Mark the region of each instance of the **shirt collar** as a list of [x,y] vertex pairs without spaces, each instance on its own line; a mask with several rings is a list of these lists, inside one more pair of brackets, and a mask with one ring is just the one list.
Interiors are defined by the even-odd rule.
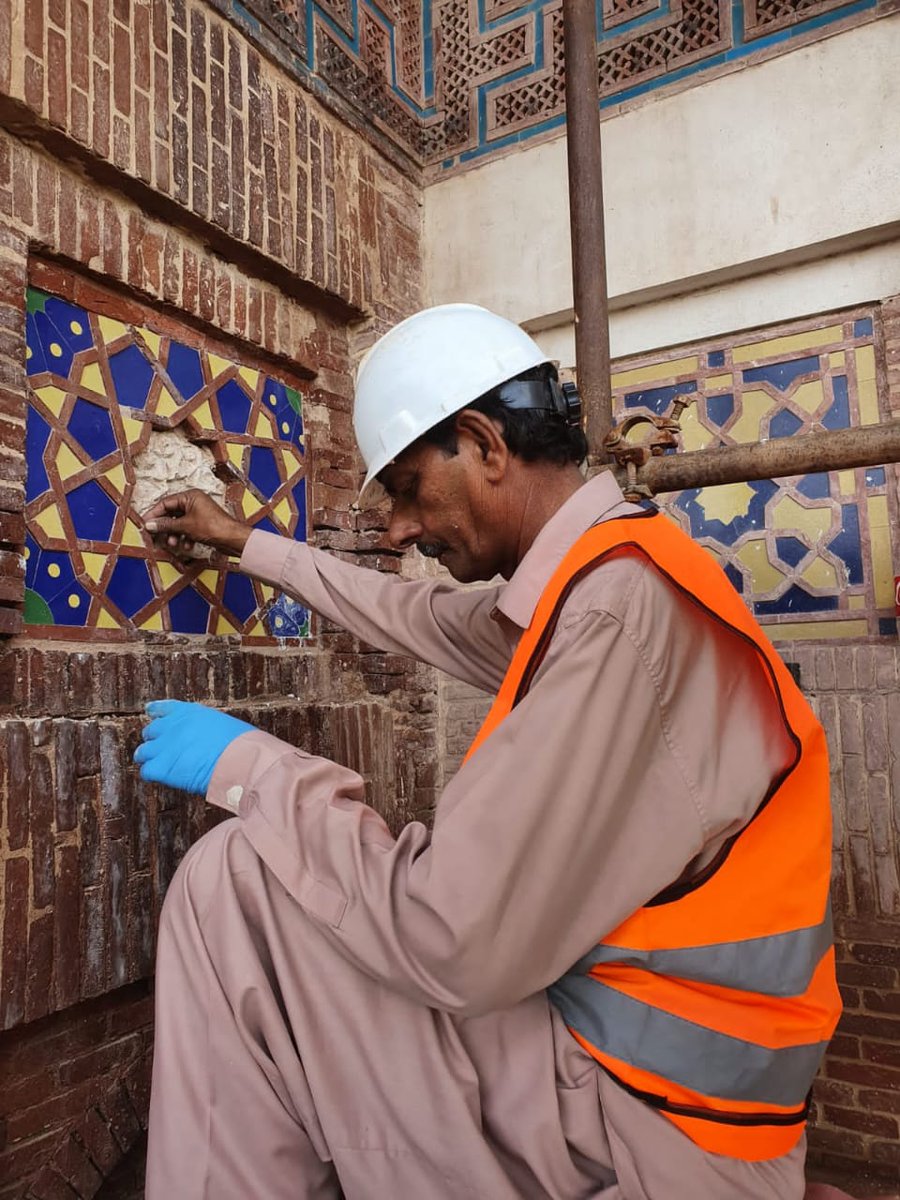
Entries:
[[638,506],[626,502],[611,471],[603,470],[577,490],[557,511],[543,527],[500,594],[494,611],[510,620],[521,629],[528,628],[540,597],[553,574],[570,548],[586,530],[599,521],[640,511]]

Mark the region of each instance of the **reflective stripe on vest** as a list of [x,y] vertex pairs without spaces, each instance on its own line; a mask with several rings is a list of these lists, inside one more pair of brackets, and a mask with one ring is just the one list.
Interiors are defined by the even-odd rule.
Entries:
[[755,648],[795,749],[795,759],[773,786],[752,819],[696,878],[671,885],[609,933],[548,991],[576,1039],[620,1084],[649,1103],[707,1151],[751,1160],[777,1157],[791,1150],[804,1131],[808,1091],[841,1011],[834,970],[829,894],[831,843],[828,760],[823,731],[783,663],[714,559],[664,516],[647,514],[594,525],[569,551],[543,592],[531,623],[521,639],[491,710],[469,752],[470,757],[526,693],[540,666],[564,603],[576,583],[612,553],[640,554],[701,610]]

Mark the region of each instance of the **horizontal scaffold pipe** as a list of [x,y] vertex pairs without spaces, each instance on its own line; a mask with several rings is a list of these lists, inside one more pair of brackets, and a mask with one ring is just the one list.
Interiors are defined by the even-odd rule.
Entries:
[[[761,479],[771,479],[827,471],[900,462],[900,419],[888,423],[835,431],[824,431],[755,443],[649,457],[636,471],[633,482],[649,489],[654,494]],[[626,470],[624,466],[615,470],[624,488],[628,486]]]

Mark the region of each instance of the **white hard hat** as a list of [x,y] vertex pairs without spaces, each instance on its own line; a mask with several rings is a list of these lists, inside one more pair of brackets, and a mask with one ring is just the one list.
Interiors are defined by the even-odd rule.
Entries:
[[375,503],[384,496],[376,477],[385,467],[429,429],[499,385],[528,370],[550,361],[534,340],[517,325],[477,305],[458,303],[438,306],[418,312],[388,331],[368,352],[358,367],[353,417],[356,439],[368,471],[358,500],[362,507]]

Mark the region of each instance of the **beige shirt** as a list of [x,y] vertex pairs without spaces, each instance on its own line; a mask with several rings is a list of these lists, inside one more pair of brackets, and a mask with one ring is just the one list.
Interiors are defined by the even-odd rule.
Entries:
[[[356,773],[257,731],[233,742],[220,759],[209,789],[209,800],[240,813],[248,840],[286,889],[360,969],[426,1006],[469,1016],[505,1008],[551,984],[645,901],[713,855],[724,840],[747,822],[793,751],[754,650],[715,624],[643,559],[630,555],[611,559],[580,581],[568,597],[547,653],[527,695],[448,785],[439,800],[433,831],[413,821],[395,839],[364,799],[364,784]],[[472,591],[437,581],[409,582],[346,564],[324,552],[262,532],[251,534],[240,568],[278,587],[371,644],[421,660],[489,692],[496,691],[547,582],[569,547],[593,523],[633,512],[608,472],[584,485],[548,522],[508,583]],[[267,795],[291,795],[291,829],[285,829]],[[615,1088],[614,1107],[644,1107]]]

